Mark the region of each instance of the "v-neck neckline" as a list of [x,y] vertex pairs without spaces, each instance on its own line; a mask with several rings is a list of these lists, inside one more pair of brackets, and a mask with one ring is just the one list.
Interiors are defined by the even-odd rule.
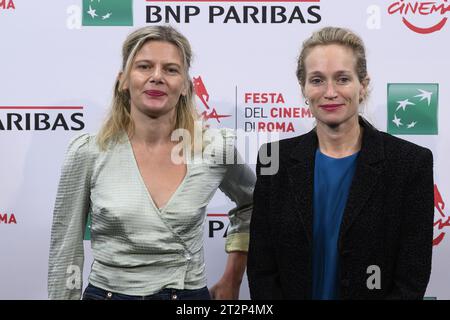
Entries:
[[156,204],[149,190],[146,185],[143,177],[140,170],[131,142],[127,134],[125,136],[128,148],[129,151],[134,164],[134,167],[139,178],[141,185],[145,190],[148,197],[149,201],[154,209],[159,213],[163,214],[172,202],[173,202],[177,195],[183,187],[190,173],[190,165],[188,160],[186,163],[186,172],[184,178],[166,202],[163,207],[159,208]]

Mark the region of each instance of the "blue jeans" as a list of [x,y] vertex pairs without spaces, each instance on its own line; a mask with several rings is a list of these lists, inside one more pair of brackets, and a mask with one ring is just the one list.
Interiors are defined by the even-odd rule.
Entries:
[[186,289],[175,289],[167,288],[160,291],[154,294],[145,296],[135,296],[112,292],[96,287],[89,283],[84,292],[82,299],[85,300],[209,300],[211,299],[208,288],[206,287],[199,289],[190,290]]

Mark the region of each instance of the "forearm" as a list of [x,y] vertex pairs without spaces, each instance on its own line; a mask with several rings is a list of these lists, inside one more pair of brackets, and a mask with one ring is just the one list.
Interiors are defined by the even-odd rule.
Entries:
[[223,276],[224,280],[230,281],[231,283],[239,285],[241,284],[244,273],[246,269],[247,261],[247,252],[241,251],[233,251],[228,254],[227,262]]
[[229,252],[227,261],[224,273],[219,282],[210,289],[211,297],[218,300],[235,300],[239,299],[239,295],[240,287],[245,270],[247,262],[247,253],[244,251],[233,251]]

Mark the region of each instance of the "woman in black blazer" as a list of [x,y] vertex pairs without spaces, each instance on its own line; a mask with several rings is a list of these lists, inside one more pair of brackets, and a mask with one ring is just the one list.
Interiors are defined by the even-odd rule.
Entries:
[[304,96],[317,122],[316,128],[304,135],[264,145],[259,153],[279,158],[279,171],[272,175],[265,175],[259,156],[257,167],[258,178],[254,193],[254,210],[251,221],[248,266],[249,289],[252,299],[420,299],[424,296],[431,271],[434,206],[433,197],[433,158],[430,150],[379,131],[358,115],[359,106],[367,98],[368,76],[363,42],[356,34],[346,29],[328,27],[314,33],[304,44],[298,61],[297,76]]

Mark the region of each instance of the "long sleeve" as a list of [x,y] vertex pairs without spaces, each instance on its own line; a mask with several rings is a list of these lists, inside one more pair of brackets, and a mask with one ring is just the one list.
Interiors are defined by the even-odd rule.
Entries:
[[236,203],[236,207],[229,211],[228,215],[230,220],[230,226],[228,230],[225,249],[228,253],[234,251],[248,251],[250,221],[253,208],[253,192],[256,179],[255,175],[248,165],[243,162],[235,147],[235,135],[228,129],[223,129],[222,133],[224,140],[227,162],[232,159],[232,163],[226,163],[227,169],[226,173],[219,187],[222,192],[234,202]]
[[[275,252],[276,248],[273,245],[271,233],[271,223],[270,219],[271,207],[270,199],[273,186],[271,185],[272,176],[261,174],[261,163],[259,155],[256,168],[257,180],[254,192],[254,208],[250,228],[250,239],[248,257],[247,272],[251,299],[255,300],[266,299],[282,299],[282,295],[277,265],[275,257]],[[266,144],[261,147],[259,154],[261,154],[261,150],[265,150],[270,146]]]
[[431,273],[433,229],[434,209],[433,157],[429,149],[422,152],[417,152],[410,156],[416,158],[415,165],[411,172],[411,178],[407,185],[402,212],[404,216],[404,221],[401,232],[401,240],[394,278],[394,285],[393,289],[387,296],[388,299],[423,299]]
[[93,168],[92,157],[90,150],[90,139],[88,134],[84,134],[72,140],[68,148],[62,170],[54,208],[50,247],[48,271],[48,294],[50,299],[80,299],[82,286],[82,275],[84,259],[83,239],[90,202],[90,173]]

